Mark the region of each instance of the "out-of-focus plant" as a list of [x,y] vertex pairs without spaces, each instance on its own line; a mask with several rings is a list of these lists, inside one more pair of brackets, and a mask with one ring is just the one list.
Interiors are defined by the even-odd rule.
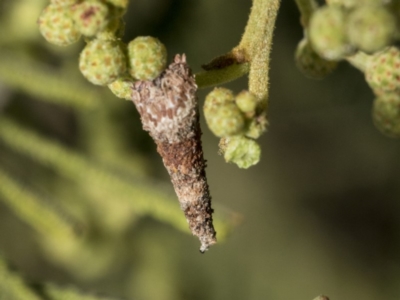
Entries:
[[[56,173],[64,185],[71,185],[73,189],[55,189],[53,197],[60,200],[56,203],[51,203],[11,174],[6,165],[0,169],[0,197],[17,215],[34,229],[45,251],[57,262],[82,277],[93,278],[105,272],[115,259],[116,252],[124,242],[121,236],[136,218],[147,214],[187,232],[186,226],[169,195],[163,192],[164,187],[150,179],[146,171],[146,158],[129,152],[115,125],[106,113],[117,108],[110,96],[103,96],[104,91],[82,83],[75,79],[73,68],[66,63],[53,68],[40,61],[33,48],[38,38],[36,29],[24,23],[32,15],[37,16],[40,33],[48,42],[60,46],[73,45],[83,37],[86,43],[79,57],[79,69],[85,78],[94,85],[107,86],[117,98],[132,100],[132,91],[143,92],[142,83],[151,84],[162,90],[164,98],[175,99],[185,90],[185,97],[189,99],[194,89],[217,86],[248,74],[248,89],[236,95],[226,88],[217,87],[206,96],[203,111],[208,127],[220,139],[220,151],[226,161],[235,163],[239,168],[249,168],[260,160],[261,150],[256,140],[268,129],[267,113],[269,98],[269,61],[275,22],[280,4],[280,0],[254,0],[244,33],[238,45],[228,52],[203,65],[204,71],[194,75],[196,86],[177,89],[165,75],[167,66],[167,47],[154,37],[137,37],[128,43],[122,40],[124,25],[123,17],[128,5],[128,0],[67,0],[37,1],[36,5],[20,0],[13,3],[0,3],[2,10],[1,31],[9,33],[0,35],[0,79],[5,85],[22,90],[41,100],[73,109],[86,138],[83,144],[84,151],[79,152],[21,125],[11,116],[2,113],[0,121],[0,141],[7,149],[26,156]],[[390,137],[400,137],[400,90],[399,79],[400,53],[395,44],[399,37],[399,1],[353,0],[330,0],[320,7],[315,0],[295,0],[300,12],[304,35],[295,52],[295,61],[299,68],[307,77],[321,79],[334,71],[339,61],[347,61],[365,74],[366,81],[377,96],[373,106],[373,120],[377,128]],[[0,285],[9,286],[5,290],[9,299],[40,299],[40,293],[32,289],[0,261]],[[46,299],[88,299],[72,291],[64,291],[45,285],[41,290]],[[140,107],[142,119],[144,111],[163,116],[153,124],[182,112],[182,106],[174,105],[171,112],[159,106]],[[219,238],[224,238],[236,219],[232,213],[226,213],[215,220]],[[171,159],[164,156],[164,160],[173,181],[176,174],[188,174],[186,170],[193,162],[168,165]],[[51,56],[73,56],[73,46],[61,50],[42,45]],[[159,90],[150,88],[147,96],[151,104]],[[186,218],[195,220],[200,217],[185,210]],[[209,205],[204,221],[210,222],[212,209]],[[77,190],[83,192],[85,200],[76,201]],[[201,238],[200,227],[190,227]],[[77,271],[84,262],[86,267],[83,273]],[[182,76],[180,68],[171,78]],[[166,146],[156,141],[160,152]],[[174,184],[178,195],[182,186]],[[192,114],[196,115],[198,109],[194,106]],[[61,182],[53,179],[52,184],[57,185]],[[200,170],[201,176],[205,179],[204,170]],[[210,198],[206,190],[203,197]],[[94,256],[93,250],[101,254]],[[317,299],[328,299],[322,295]]]
[[[117,15],[123,12],[122,2],[108,3],[96,1],[81,1],[78,6],[74,6],[74,13],[68,10],[74,2],[56,1],[42,11],[47,1],[35,1],[1,2],[0,75],[4,95],[1,99],[0,168],[0,199],[19,218],[31,227],[47,258],[80,279],[90,280],[103,277],[125,255],[130,242],[124,237],[140,217],[150,216],[188,234],[187,225],[176,204],[176,200],[165,183],[155,180],[149,173],[150,158],[131,150],[132,142],[124,138],[125,130],[112,118],[121,112],[121,105],[111,93],[84,83],[66,58],[74,54],[80,45],[63,48],[56,48],[43,42],[35,21],[49,25],[49,31],[40,26],[41,32],[49,37],[58,19],[64,29],[82,21],[83,34],[90,36],[103,29],[103,39],[88,42],[96,52],[99,46],[104,51],[94,56],[101,62],[100,71],[103,76],[109,77],[125,68],[125,53],[116,51],[122,61],[113,61],[113,72],[102,62],[107,61],[108,50],[121,49],[112,42],[106,42],[116,32],[110,27],[115,20],[110,19],[109,9],[115,9]],[[64,114],[72,114],[79,129],[80,140],[74,142],[74,151],[60,138],[51,138],[25,117],[34,117],[34,113],[26,112],[21,118],[19,106],[14,110],[14,102],[6,97],[8,88],[23,92]],[[8,273],[5,263],[0,278],[1,283],[0,294],[0,299],[101,299],[96,297],[82,296],[72,290],[65,290],[50,286],[39,290],[19,279],[17,273]],[[238,221],[238,215],[222,208],[215,222],[221,242]],[[90,13],[92,7],[99,14],[94,23],[105,21],[97,27],[79,19],[79,14]],[[53,37],[54,42],[63,45],[76,40],[81,36],[80,31],[72,31],[73,36],[65,37],[62,33]],[[17,156],[29,157],[31,166],[20,173]],[[90,51],[86,47],[81,60],[81,70],[85,68]],[[140,51],[143,40],[137,39],[129,46],[135,51],[135,46]],[[31,170],[36,174],[28,179],[23,177]],[[117,87],[117,79],[109,88]],[[104,81],[94,75],[92,80]],[[121,81],[120,86],[126,87],[125,82]],[[149,59],[139,55],[138,59]],[[123,44],[116,40],[117,45]],[[141,73],[146,74],[147,68]]]

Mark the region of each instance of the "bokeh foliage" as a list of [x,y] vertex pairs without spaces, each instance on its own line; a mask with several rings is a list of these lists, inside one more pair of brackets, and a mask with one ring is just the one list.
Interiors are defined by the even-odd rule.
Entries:
[[[373,127],[370,116],[372,96],[359,73],[341,64],[337,73],[322,82],[310,82],[297,71],[293,59],[295,48],[302,35],[297,8],[291,1],[283,1],[276,32],[271,64],[270,131],[263,140],[262,162],[253,169],[242,171],[224,163],[217,155],[216,139],[203,127],[209,179],[216,210],[218,236],[224,234],[224,226],[230,227],[239,218],[220,205],[241,213],[243,222],[224,243],[202,256],[197,251],[197,241],[176,228],[188,233],[184,219],[152,142],[141,129],[139,117],[132,104],[116,98],[108,90],[87,85],[77,70],[77,56],[83,44],[65,48],[51,47],[39,36],[35,22],[46,1],[2,0],[0,4],[0,186],[0,253],[26,277],[23,282],[36,282],[39,286],[25,285],[38,296],[48,297],[47,283],[57,283],[55,290],[96,292],[131,299],[310,299],[321,293],[329,294],[332,299],[398,299],[400,274],[398,204],[400,196],[400,183],[397,175],[400,169],[399,144],[380,135]],[[251,1],[205,0],[191,3],[177,0],[137,0],[132,2],[127,17],[126,41],[143,34],[156,36],[167,45],[170,54],[185,52],[196,72],[200,65],[237,44],[246,21]],[[2,261],[0,278],[14,278]],[[245,87],[245,81],[239,81],[228,86],[237,92]],[[35,214],[21,203],[22,199],[36,210]],[[53,217],[54,223],[42,222]]]

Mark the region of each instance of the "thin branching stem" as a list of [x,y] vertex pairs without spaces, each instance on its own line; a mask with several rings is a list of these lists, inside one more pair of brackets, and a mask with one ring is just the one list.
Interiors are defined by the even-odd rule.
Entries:
[[270,54],[272,46],[272,41],[276,18],[280,4],[280,0],[254,0],[248,22],[240,44],[232,51],[244,53],[244,56],[250,61],[249,84],[249,91],[256,95],[266,109],[269,89],[269,74]]
[[196,75],[196,83],[200,88],[212,86],[230,81],[242,76],[249,72],[249,90],[255,94],[265,105],[268,97],[268,86],[269,82],[268,75],[273,34],[277,14],[280,4],[280,0],[254,0],[253,4],[246,28],[239,45],[234,48],[228,53],[216,58],[204,67],[206,71]]
[[46,203],[36,195],[11,177],[0,168],[0,193],[2,201],[17,215],[39,233],[48,236],[60,239],[61,238],[74,239],[76,234],[76,224],[71,219],[66,217],[61,211],[57,211],[50,203]]
[[37,97],[38,100],[44,101],[60,105],[65,105],[80,110],[94,109],[100,103],[101,95],[98,90],[83,84],[72,76],[68,70],[59,70],[52,69],[45,65],[37,62],[33,59],[25,56],[4,51],[0,52],[0,80],[7,85],[25,92]]
[[363,72],[365,72],[365,71],[370,55],[364,53],[360,51],[357,52],[357,53],[353,55],[346,58],[347,61],[356,68]]
[[117,300],[114,298],[105,297],[84,293],[75,288],[69,287],[60,287],[56,285],[47,283],[45,284],[41,284],[35,283],[35,285],[30,284],[18,273],[14,270],[10,268],[6,261],[0,255],[0,299],[9,300],[53,300],[66,300],[64,299],[73,300]]
[[244,63],[240,64],[234,64],[222,69],[219,69],[201,72],[196,74],[196,83],[199,88],[205,88],[226,83],[232,81],[245,75],[249,72],[249,63]]
[[307,28],[313,13],[317,8],[318,6],[317,2],[314,0],[295,0],[296,3],[300,11],[301,15],[301,23],[304,29],[306,29]]

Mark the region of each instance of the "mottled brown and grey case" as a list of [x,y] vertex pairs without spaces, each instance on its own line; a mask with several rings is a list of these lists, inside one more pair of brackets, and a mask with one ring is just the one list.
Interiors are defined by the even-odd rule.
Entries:
[[194,77],[186,61],[185,55],[176,55],[172,64],[153,81],[138,81],[133,85],[132,99],[140,114],[144,130],[148,131],[157,145],[157,149],[170,176],[182,209],[189,224],[191,232],[198,237],[201,243],[200,251],[205,252],[209,246],[216,243],[216,233],[213,226],[211,200],[205,172],[206,163],[203,156],[201,141],[201,134],[196,93],[197,87]]

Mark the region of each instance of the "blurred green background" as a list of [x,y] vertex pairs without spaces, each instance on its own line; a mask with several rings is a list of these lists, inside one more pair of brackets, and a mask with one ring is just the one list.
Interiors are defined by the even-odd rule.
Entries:
[[[90,86],[78,72],[78,56],[84,42],[65,48],[50,46],[39,34],[36,24],[37,17],[47,0],[0,0],[0,168],[5,175],[0,179],[0,246],[1,255],[31,282],[51,282],[64,286],[72,285],[86,291],[127,299],[171,300],[254,299],[311,299],[322,293],[334,299],[400,299],[400,142],[384,137],[374,128],[370,113],[373,96],[360,72],[343,62],[334,74],[322,81],[308,80],[296,69],[293,57],[296,46],[302,37],[298,11],[293,1],[283,1],[276,25],[270,74],[269,131],[259,140],[262,145],[262,161],[256,166],[244,171],[224,162],[218,154],[218,139],[211,134],[202,119],[204,153],[208,162],[207,173],[217,218],[230,234],[204,255],[199,255],[197,239],[189,235],[178,202],[167,202],[175,197],[153,142],[141,128],[139,117],[132,103],[116,98],[105,88]],[[252,1],[210,0],[195,1],[173,0],[132,0],[126,17],[125,43],[139,35],[155,35],[167,46],[170,61],[175,53],[186,53],[194,72],[200,71],[200,65],[229,50],[239,42]],[[79,230],[90,228],[88,242],[77,248],[62,240],[46,240],[45,232],[37,232],[15,207],[6,199],[5,192],[9,180],[18,185],[21,193],[30,192],[42,201],[44,206],[57,212],[70,223]],[[93,182],[87,177],[85,165],[81,165],[81,173],[69,170],[76,162],[63,155],[59,168],[30,154],[38,142],[29,141],[20,131],[11,131],[13,125],[30,130],[85,158],[89,163],[106,171],[93,171],[96,175]],[[60,78],[67,83],[66,87],[48,85],[48,96],[17,80],[29,75],[25,80]],[[132,189],[112,183],[113,190],[103,191],[100,183],[109,173],[123,179]],[[151,208],[136,207],[141,187],[153,199]],[[237,92],[246,88],[246,78],[225,85]],[[168,216],[153,210],[164,206],[172,212]],[[13,134],[28,146],[13,146]],[[200,106],[209,90],[201,90],[199,94]],[[123,197],[133,200],[129,205],[118,200]],[[75,102],[64,101],[70,93]],[[51,76],[41,76],[43,68]]]

